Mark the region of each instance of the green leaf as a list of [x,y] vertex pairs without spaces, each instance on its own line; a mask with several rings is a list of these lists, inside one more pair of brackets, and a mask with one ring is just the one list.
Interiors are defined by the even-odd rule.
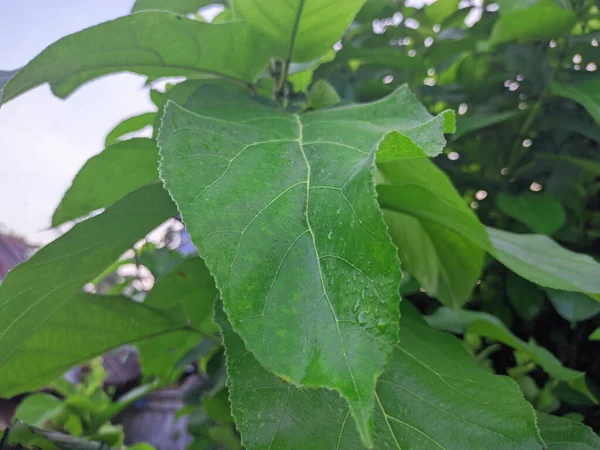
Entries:
[[85,82],[107,74],[128,71],[155,78],[171,76],[204,77],[222,77],[247,85],[256,80],[271,56],[270,43],[250,25],[243,23],[233,23],[214,25],[191,20],[172,13],[156,11],[146,11],[123,17],[94,26],[61,39],[47,48],[17,73],[4,87],[3,93],[5,102],[45,82],[49,82],[55,95],[63,99]]
[[498,124],[510,119],[520,114],[520,111],[508,111],[504,112],[491,113],[479,112],[472,115],[462,116],[458,116],[457,120],[456,131],[452,136],[452,140],[456,140],[472,132]]
[[107,351],[125,344],[141,341],[165,333],[169,333],[187,327],[187,320],[183,309],[179,307],[163,310],[154,309],[121,296],[96,296],[79,292],[31,335],[0,369],[0,393],[6,397],[42,387],[60,376],[71,368]]
[[131,13],[148,10],[164,10],[180,14],[195,13],[201,8],[211,4],[221,4],[225,2],[222,0],[169,0],[168,2],[164,0],[136,0]]
[[557,290],[553,289],[545,289],[552,304],[559,315],[569,322],[574,323],[590,319],[600,313],[600,302],[597,301],[582,293]]
[[600,340],[600,328],[598,328],[593,332],[591,333],[588,339],[591,340]]
[[320,109],[338,104],[341,100],[335,88],[325,80],[318,80],[311,87],[308,97],[308,106],[314,109]]
[[534,283],[549,288],[593,294],[600,294],[600,264],[589,256],[569,251],[559,245],[547,236],[530,234],[518,234],[487,227],[488,232],[493,248],[489,250],[495,258],[514,272]]
[[18,406],[14,416],[15,419],[20,420],[30,425],[41,427],[44,427],[45,423],[61,412],[64,407],[64,403],[55,396],[45,393],[35,393],[26,397]]
[[[21,350],[51,318],[63,308],[69,308],[70,303],[85,283],[93,279],[137,241],[163,222],[178,213],[167,192],[157,183],[138,189],[107,209],[104,213],[78,224],[68,232],[39,251],[29,260],[12,270],[0,286],[0,382],[0,396],[10,397],[9,392],[16,393],[9,386],[15,376],[19,379],[29,373],[8,368],[19,355]],[[29,358],[29,363],[36,365],[36,360]]]
[[537,423],[542,437],[547,446],[547,450],[595,450],[600,448],[600,439],[596,433],[590,428],[582,424],[572,420],[547,414],[539,413]]
[[34,448],[44,450],[111,450],[108,445],[97,442],[92,442],[83,438],[72,437],[72,436],[54,431],[49,431],[17,421],[11,428],[9,436],[8,443],[15,445],[20,444],[28,448]]
[[409,159],[378,165],[381,180],[377,188],[379,202],[384,211],[384,216],[393,240],[396,245],[403,267],[419,281],[429,294],[449,306],[460,307],[469,296],[481,272],[484,254],[480,244],[471,242],[476,239],[485,243],[488,238],[485,230],[471,209],[467,207],[447,176],[430,161],[425,159]]
[[141,365],[144,375],[155,375],[163,377],[170,377],[179,372],[186,367],[176,367],[178,361],[200,342],[204,336],[211,335],[217,330],[212,321],[212,313],[215,300],[218,294],[214,281],[201,258],[192,258],[181,262],[177,265],[165,276],[158,280],[156,284],[145,299],[145,304],[155,308],[169,308],[179,303],[183,304],[186,312],[186,318],[190,328],[144,341],[139,344]]
[[432,4],[425,7],[424,11],[426,16],[432,23],[437,24],[441,24],[444,20],[448,18],[457,11],[459,6],[460,0],[438,0]]
[[567,9],[563,9],[551,0],[540,0],[533,4],[527,2],[528,7],[510,11],[506,14],[502,14],[499,19],[495,23],[490,36],[490,44],[495,45],[500,44],[515,40],[522,42],[551,39],[560,37],[565,33],[571,30],[576,21],[576,16],[573,10]]
[[564,163],[570,164],[579,168],[586,172],[588,172],[597,176],[600,176],[600,164],[595,160],[586,159],[574,157],[566,155],[539,155],[538,158],[544,160],[555,161],[559,163],[565,162]]
[[133,132],[138,131],[147,126],[152,126],[154,122],[156,114],[155,112],[149,112],[127,118],[114,127],[107,135],[105,141],[105,146],[107,147],[118,142],[120,137]]
[[535,233],[550,235],[562,228],[566,221],[566,214],[562,205],[558,199],[551,195],[528,192],[518,195],[512,195],[505,192],[500,192],[496,198],[496,203],[499,209],[510,217],[523,223],[529,227]]
[[543,291],[534,284],[519,276],[511,272],[508,275],[506,285],[506,292],[509,301],[519,316],[525,320],[533,320],[541,311],[544,305],[545,296]]
[[63,223],[83,216],[101,208],[106,208],[129,193],[143,186],[158,180],[158,149],[155,141],[142,138],[137,138],[117,143],[108,147],[104,151],[89,159],[79,171],[54,213],[52,219],[52,226],[55,227]]
[[0,105],[2,104],[3,100],[3,91],[5,86],[10,80],[13,77],[18,73],[19,69],[15,70],[9,71],[4,71],[0,70]]
[[269,37],[277,46],[277,56],[283,59],[291,55],[291,61],[303,62],[314,60],[330,50],[336,41],[340,40],[342,36],[362,6],[365,0],[346,0],[342,2],[334,0],[297,0],[285,1],[263,0],[233,0],[233,8],[236,18],[245,20]]
[[[400,344],[395,347],[392,360],[377,384],[373,449],[399,448],[464,450],[469,449],[543,449],[536,427],[533,409],[523,398],[516,384],[506,377],[489,374],[480,368],[455,338],[427,327],[416,313],[409,310],[410,305],[403,303],[403,315],[400,324]],[[216,319],[222,329],[227,351],[228,382],[232,411],[246,447],[253,450],[266,449],[276,450],[303,449],[307,450],[362,449],[356,429],[351,423],[347,406],[334,392],[324,389],[299,389],[267,372],[245,347],[243,341],[232,329],[222,309],[217,306]]]
[[584,106],[590,115],[594,118],[597,123],[600,123],[600,78],[594,77],[587,80],[568,84],[553,80],[550,86],[552,94],[568,98],[577,102]]
[[525,342],[512,333],[501,320],[494,316],[483,312],[463,310],[453,311],[448,308],[440,307],[431,315],[426,317],[427,322],[436,328],[451,331],[457,333],[471,333],[503,343],[526,354],[537,364],[543,368],[546,372],[557,380],[566,381],[572,387],[595,401],[595,398],[587,386],[585,380],[585,373],[567,368],[549,351],[533,342]]
[[375,378],[384,369],[397,335],[399,264],[377,204],[372,179],[374,156],[382,136],[394,129],[409,133],[432,118],[404,87],[376,103],[339,107],[296,116],[214,88],[201,89],[186,105],[190,112],[171,103],[167,106],[159,138],[162,157],[161,176],[178,205],[192,239],[214,277],[234,326],[261,364],[296,385],[329,387],[339,390],[350,403],[364,439],[369,442]]

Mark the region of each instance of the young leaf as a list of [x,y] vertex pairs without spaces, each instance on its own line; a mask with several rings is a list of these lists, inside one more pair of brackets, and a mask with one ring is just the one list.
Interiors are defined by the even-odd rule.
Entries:
[[464,202],[446,175],[427,159],[409,159],[378,165],[380,182],[377,187],[379,204],[384,208],[384,216],[391,236],[397,247],[403,267],[416,278],[429,294],[448,306],[459,307],[467,300],[481,272],[484,253],[480,244],[474,244],[472,240],[487,241],[486,231],[470,208]]
[[595,119],[597,123],[600,123],[600,80],[597,76],[584,81],[570,84],[562,83],[558,81],[553,81],[550,86],[553,94],[571,99],[583,105],[591,116]]
[[496,198],[496,203],[499,209],[510,217],[527,225],[535,233],[550,235],[557,231],[565,224],[566,218],[566,214],[562,205],[555,196],[544,194],[538,194],[529,192],[516,196],[509,194],[505,192],[501,192]]
[[105,141],[105,146],[107,147],[114,144],[120,140],[119,138],[129,133],[136,131],[138,131],[147,126],[151,126],[154,122],[156,114],[155,112],[149,112],[127,118],[114,127],[107,135]]
[[562,247],[547,236],[527,234],[518,234],[487,227],[492,246],[490,253],[503,264],[524,278],[541,286],[557,289],[580,292],[591,294],[600,294],[600,264],[589,256],[572,252]]
[[45,82],[49,82],[55,95],[64,98],[85,82],[107,74],[128,71],[155,78],[170,76],[204,77],[209,76],[231,79],[243,85],[253,82],[263,69],[272,53],[269,42],[251,26],[240,22],[216,25],[190,20],[183,16],[161,11],[145,11],[103,23],[65,37],[49,46],[6,83],[3,90],[3,102],[7,101]]
[[286,58],[290,55],[292,61],[303,62],[314,60],[330,50],[336,41],[340,40],[342,36],[362,6],[365,0],[346,0],[342,2],[334,0],[293,0],[289,1],[269,0],[233,0],[233,9],[236,17],[244,20],[255,27],[269,37],[276,45],[277,57]]
[[217,330],[212,321],[212,314],[214,302],[218,295],[213,279],[201,258],[196,257],[183,261],[177,265],[166,275],[159,279],[144,301],[150,307],[163,309],[172,307],[179,303],[183,304],[189,328],[187,329],[146,340],[138,345],[140,351],[142,368],[144,375],[156,375],[169,376],[173,373],[176,363],[205,337],[213,334]]
[[301,115],[293,115],[214,88],[204,88],[187,102],[185,110],[172,103],[167,106],[159,137],[161,153],[161,176],[177,203],[192,239],[216,280],[232,323],[258,360],[270,370],[298,385],[331,387],[341,392],[350,404],[366,443],[370,436],[375,378],[384,369],[397,336],[399,265],[376,202],[372,176],[375,152],[383,135],[392,130],[411,131],[432,118],[421,106],[416,108],[414,98],[405,87],[375,103],[334,108]]
[[187,326],[185,311],[180,306],[165,310],[158,310],[120,296],[98,296],[79,292],[34,332],[0,369],[0,392],[7,397],[23,392],[40,388],[51,382],[73,367],[117,347],[181,329]]
[[495,24],[490,35],[490,43],[496,45],[515,40],[522,42],[557,38],[570,30],[576,22],[576,16],[574,11],[562,8],[551,0],[540,0],[534,3],[528,2],[520,2],[523,6],[501,15]]
[[566,381],[572,387],[595,401],[595,397],[589,390],[585,381],[585,373],[567,368],[549,351],[533,342],[525,342],[512,333],[501,320],[494,316],[483,312],[463,310],[453,311],[444,307],[437,309],[434,313],[426,318],[427,322],[436,328],[451,331],[457,333],[471,333],[501,342],[528,355],[531,359],[557,380]]
[[[33,257],[10,272],[0,287],[0,371],[5,368],[24,346],[49,319],[62,308],[69,304],[85,283],[93,279],[137,241],[161,223],[178,213],[167,192],[157,183],[139,189],[128,195],[101,214],[76,225],[71,230],[36,253]],[[8,397],[7,386],[0,389],[0,396]],[[19,377],[25,377],[25,373],[12,371]],[[0,377],[3,381],[8,378]]]
[[541,413],[538,413],[538,425],[542,437],[546,445],[548,450],[595,450],[600,448],[600,437],[590,428],[585,425],[569,419]]
[[341,101],[340,97],[334,87],[325,80],[319,80],[312,85],[308,98],[308,106],[315,109],[319,109],[335,105]]
[[158,149],[155,141],[142,138],[137,138],[117,143],[108,147],[104,151],[89,159],[79,171],[54,213],[52,219],[52,226],[55,227],[63,223],[83,216],[101,208],[106,208],[129,193],[143,186],[158,180]]
[[[523,398],[516,384],[508,378],[487,373],[479,367],[454,337],[432,330],[418,317],[418,313],[409,310],[410,305],[403,304],[400,332],[401,344],[396,346],[389,367],[377,382],[374,440],[374,449],[396,449],[401,448],[462,450],[467,448],[522,449],[542,449],[543,445],[536,429],[534,411]],[[233,414],[242,436],[242,444],[253,450],[269,449],[274,450],[302,449],[306,450],[363,449],[351,420],[347,405],[334,392],[324,389],[300,389],[267,372],[245,347],[243,341],[232,329],[221,307],[217,306],[215,319],[222,328],[227,354],[228,382]]]

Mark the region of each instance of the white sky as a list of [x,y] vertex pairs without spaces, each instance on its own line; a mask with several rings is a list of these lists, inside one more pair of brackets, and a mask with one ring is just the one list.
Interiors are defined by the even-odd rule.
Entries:
[[[104,137],[109,130],[124,118],[154,109],[143,86],[144,77],[127,74],[120,74],[106,77],[87,84],[65,101],[55,98],[47,85],[36,88],[0,107],[0,223],[11,231],[24,236],[32,243],[45,243],[54,238],[56,233],[48,230],[52,213],[77,172],[89,157],[103,150]],[[134,0],[0,0],[0,70],[9,70],[21,67],[47,46],[63,36],[85,28],[129,13]]]

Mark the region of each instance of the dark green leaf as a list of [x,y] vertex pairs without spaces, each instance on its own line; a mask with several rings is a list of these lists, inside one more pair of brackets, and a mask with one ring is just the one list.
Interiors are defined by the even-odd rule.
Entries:
[[457,120],[456,131],[452,136],[452,140],[456,140],[467,134],[508,120],[518,115],[521,111],[505,111],[507,112],[491,113],[485,113],[479,112],[473,115],[463,116],[458,116]]
[[170,76],[204,77],[208,76],[228,78],[245,85],[254,81],[263,69],[271,55],[268,42],[249,25],[240,22],[216,25],[194,21],[172,13],[156,11],[147,11],[119,18],[81,31],[61,39],[47,48],[16,74],[4,87],[3,93],[5,102],[45,82],[50,84],[55,95],[64,98],[85,82],[107,74],[128,71],[155,78]]
[[335,88],[325,80],[319,80],[313,84],[308,95],[308,106],[314,109],[320,109],[338,104],[341,100]]
[[[479,368],[456,338],[435,331],[425,325],[415,312],[409,310],[410,305],[403,304],[403,314],[400,325],[400,345],[396,346],[389,367],[377,382],[374,449],[441,449],[453,450],[476,449],[543,449],[536,429],[533,409],[523,398],[516,384],[508,378],[490,374]],[[245,347],[243,342],[230,326],[222,308],[217,308],[216,319],[222,328],[228,356],[228,382],[233,413],[244,444],[248,449],[305,450],[363,449],[345,403],[334,392],[323,389],[299,389],[268,373]]]
[[495,24],[490,35],[490,43],[495,44],[499,44],[515,40],[522,42],[558,38],[571,29],[576,21],[576,14],[571,10],[562,8],[551,0],[540,0],[534,3],[527,2],[527,7],[514,10],[502,15]]
[[425,8],[425,14],[430,21],[435,24],[440,24],[449,17],[457,11],[459,6],[460,0],[438,0]]
[[199,258],[193,258],[184,261],[175,266],[169,273],[158,281],[145,299],[145,304],[155,308],[168,308],[180,303],[184,305],[186,313],[186,319],[191,328],[141,342],[138,346],[140,348],[142,369],[145,375],[156,375],[164,377],[168,377],[179,372],[186,367],[176,367],[176,363],[204,338],[217,331],[212,321],[212,314],[214,301],[218,294],[214,281],[203,261]]
[[509,301],[517,313],[525,320],[533,320],[540,312],[544,305],[544,292],[533,283],[511,272],[507,278],[506,287],[506,291]]
[[546,289],[549,299],[559,315],[568,321],[574,323],[589,319],[600,313],[600,302],[597,301],[584,294],[576,292],[563,291],[552,289]]
[[542,437],[547,446],[547,450],[597,450],[600,446],[600,439],[591,428],[572,420],[564,418],[541,413],[538,413],[538,425]]
[[9,71],[4,71],[0,70],[0,105],[2,104],[3,100],[3,92],[5,85],[9,82],[12,77],[16,75],[19,70],[19,69],[15,70]]
[[472,211],[464,202],[446,175],[427,159],[411,159],[378,165],[382,180],[378,184],[378,200],[384,211],[384,216],[393,240],[397,247],[403,267],[417,279],[429,294],[449,306],[460,307],[468,298],[481,272],[484,253],[480,243],[476,244],[472,240],[488,241],[486,231]]
[[237,18],[243,19],[271,38],[277,46],[278,56],[285,59],[289,52],[292,56],[291,60],[300,62],[314,60],[330,50],[336,41],[340,40],[343,34],[361,8],[365,0],[346,0],[342,2],[335,0],[297,0],[283,1],[261,0],[233,0],[233,9]]
[[[34,374],[31,368],[24,370],[9,369],[11,364],[16,364],[22,349],[38,336],[37,332],[56,314],[71,303],[85,283],[92,280],[138,240],[167,219],[177,214],[176,208],[166,191],[157,183],[138,189],[107,209],[104,213],[78,224],[64,235],[42,249],[28,261],[16,267],[6,278],[0,286],[0,368],[2,384],[0,395],[4,397],[17,393],[11,385],[15,382],[28,382],[27,377]],[[35,359],[28,358],[28,364],[38,365]]]
[[591,116],[595,119],[597,123],[600,123],[600,78],[596,77],[587,80],[570,84],[554,81],[551,84],[551,89],[553,94],[568,98],[577,102],[584,106]]
[[153,182],[158,181],[158,150],[155,141],[148,139],[138,138],[125,141],[112,145],[97,155],[89,159],[75,177],[71,186],[64,196],[52,217],[52,226],[55,227],[63,223],[83,216],[101,208],[106,208],[132,191]]
[[510,217],[527,225],[535,233],[550,235],[557,231],[565,224],[566,218],[566,214],[562,205],[557,198],[551,195],[527,192],[517,196],[502,192],[495,198],[498,208]]
[[156,114],[155,112],[150,112],[128,118],[121,122],[108,133],[105,140],[105,146],[107,147],[118,142],[119,138],[131,132],[138,131],[147,126],[151,126],[154,122]]
[[159,138],[162,156],[161,175],[176,201],[196,247],[216,279],[233,324],[259,361],[272,371],[298,385],[325,386],[339,390],[350,402],[364,440],[371,434],[374,377],[383,370],[396,337],[399,271],[395,250],[387,234],[375,197],[371,174],[375,152],[383,135],[392,130],[425,135],[423,122],[434,120],[404,87],[376,103],[333,108],[296,116],[211,87],[200,91],[186,105],[192,112],[171,104],[167,106]]

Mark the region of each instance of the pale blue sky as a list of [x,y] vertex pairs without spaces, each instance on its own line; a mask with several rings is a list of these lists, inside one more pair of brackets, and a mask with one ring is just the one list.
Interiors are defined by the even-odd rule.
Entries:
[[[0,223],[34,243],[45,243],[55,237],[57,233],[45,231],[49,226],[51,215],[74,176],[87,159],[102,150],[105,134],[116,124],[126,117],[154,109],[143,86],[144,77],[127,74],[118,74],[99,79],[84,86],[65,101],[55,98],[46,84],[19,97],[2,106],[0,112]],[[14,69],[23,65],[47,46],[61,37],[85,28],[129,13],[134,0],[0,0],[0,70]]]

